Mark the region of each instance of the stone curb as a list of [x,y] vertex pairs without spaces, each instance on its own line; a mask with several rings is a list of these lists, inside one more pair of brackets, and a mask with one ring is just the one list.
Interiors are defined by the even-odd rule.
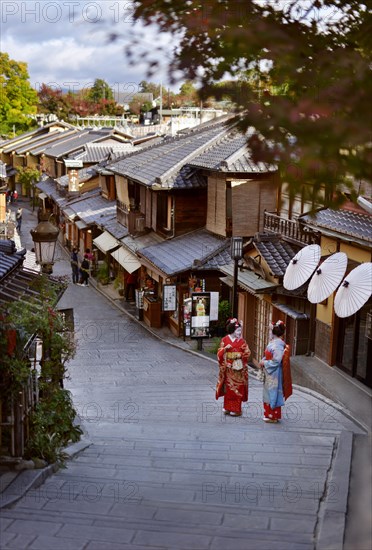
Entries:
[[321,516],[317,539],[316,550],[342,550],[344,538],[346,519],[351,467],[353,436],[352,432],[342,431],[339,438],[330,481],[327,484],[327,492],[324,503],[321,502],[319,512]]
[[[59,466],[56,464],[51,464],[44,468],[35,470],[27,470],[21,471],[0,495],[0,509],[10,507],[23,497],[29,491],[38,487],[49,477],[59,470]],[[87,440],[82,440],[66,447],[63,451],[68,457],[69,461],[91,445],[91,442]]]

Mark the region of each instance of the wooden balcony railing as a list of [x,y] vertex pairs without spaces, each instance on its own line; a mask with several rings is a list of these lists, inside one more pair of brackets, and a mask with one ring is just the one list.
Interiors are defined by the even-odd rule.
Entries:
[[144,225],[145,221],[144,216],[141,212],[133,210],[129,210],[127,205],[117,200],[117,218],[118,222],[127,227],[130,234],[134,234],[139,233],[144,231]]
[[264,212],[264,230],[270,232],[281,234],[283,238],[296,244],[313,244],[316,240],[314,233],[305,231],[301,226],[297,220],[290,220],[268,212]]

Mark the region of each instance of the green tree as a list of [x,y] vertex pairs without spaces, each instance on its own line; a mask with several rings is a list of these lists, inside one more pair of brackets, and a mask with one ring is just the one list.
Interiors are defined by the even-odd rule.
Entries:
[[[146,25],[157,24],[161,31],[175,34],[175,43],[169,68],[170,78],[174,83],[179,74],[197,85],[201,97],[231,98],[239,115],[239,124],[242,132],[253,126],[257,130],[247,139],[255,161],[276,162],[294,194],[306,182],[312,190],[321,192],[322,185],[326,185],[328,198],[333,201],[342,200],[341,184],[350,184],[351,179],[372,179],[371,111],[372,81],[370,74],[371,60],[371,15],[366,3],[355,0],[322,0],[278,2],[246,0],[193,0],[183,3],[176,3],[165,0],[139,0],[135,5],[134,19],[143,21]],[[148,51],[149,76],[159,69],[161,54]],[[250,78],[242,78],[242,73],[253,71],[259,75],[260,86]],[[127,49],[132,62],[138,50],[135,45]],[[219,83],[227,79],[225,86]]]
[[8,54],[0,52],[0,133],[9,136],[13,131],[18,134],[26,131],[31,127],[37,124],[29,115],[36,115],[38,99],[36,91],[31,87],[26,63],[17,61],[10,59]]
[[24,195],[31,196],[32,203],[34,208],[36,203],[35,198],[35,185],[40,179],[41,174],[39,170],[31,168],[20,168],[18,171],[17,180],[22,186],[22,190]]
[[0,386],[3,410],[7,411],[18,396],[27,387],[31,374],[29,358],[25,352],[25,346],[32,336],[38,336],[42,342],[41,372],[38,381],[40,399],[35,409],[30,412],[30,429],[25,458],[42,458],[49,462],[62,462],[65,458],[61,449],[71,441],[77,441],[83,431],[74,422],[76,415],[69,392],[60,387],[65,375],[67,362],[74,357],[76,349],[75,337],[62,314],[55,309],[55,305],[67,284],[64,280],[54,281],[53,285],[45,275],[36,278],[30,287],[32,297],[24,296],[22,300],[12,302],[0,317],[0,346],[3,352],[0,364]]
[[179,94],[180,98],[184,105],[188,104],[193,105],[199,104],[198,93],[193,83],[189,80],[185,81],[180,87]]
[[113,92],[109,85],[102,79],[95,79],[93,86],[89,90],[88,95],[88,99],[93,102],[98,102],[103,99],[104,100],[114,100]]

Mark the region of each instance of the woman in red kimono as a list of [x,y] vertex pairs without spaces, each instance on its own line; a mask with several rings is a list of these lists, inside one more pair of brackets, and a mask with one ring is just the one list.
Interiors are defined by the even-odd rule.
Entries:
[[224,395],[224,405],[223,412],[232,416],[241,416],[242,412],[242,402],[248,401],[248,369],[247,365],[251,352],[246,342],[242,337],[242,327],[236,318],[229,319],[226,327],[227,335],[222,339],[217,353],[217,357],[219,365],[219,375],[216,390],[216,399]]

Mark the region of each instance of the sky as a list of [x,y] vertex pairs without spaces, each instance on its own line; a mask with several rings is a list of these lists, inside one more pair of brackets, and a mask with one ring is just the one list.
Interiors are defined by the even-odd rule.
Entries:
[[[43,82],[58,89],[75,91],[92,85],[96,78],[102,78],[117,92],[131,93],[139,90],[139,83],[143,80],[150,80],[168,86],[166,55],[155,48],[160,45],[170,52],[170,36],[161,35],[154,29],[133,24],[133,3],[128,0],[98,0],[94,1],[64,0],[53,1],[45,0],[1,0],[0,5],[1,14],[0,27],[0,43],[1,51],[7,53],[12,60],[27,62],[31,85],[38,90]],[[142,35],[141,44],[154,58],[162,59],[160,70],[149,79],[146,74],[147,65],[144,61],[130,67],[124,52],[125,45],[129,42],[133,29]],[[113,33],[121,35],[116,41],[110,41],[108,37]]]

